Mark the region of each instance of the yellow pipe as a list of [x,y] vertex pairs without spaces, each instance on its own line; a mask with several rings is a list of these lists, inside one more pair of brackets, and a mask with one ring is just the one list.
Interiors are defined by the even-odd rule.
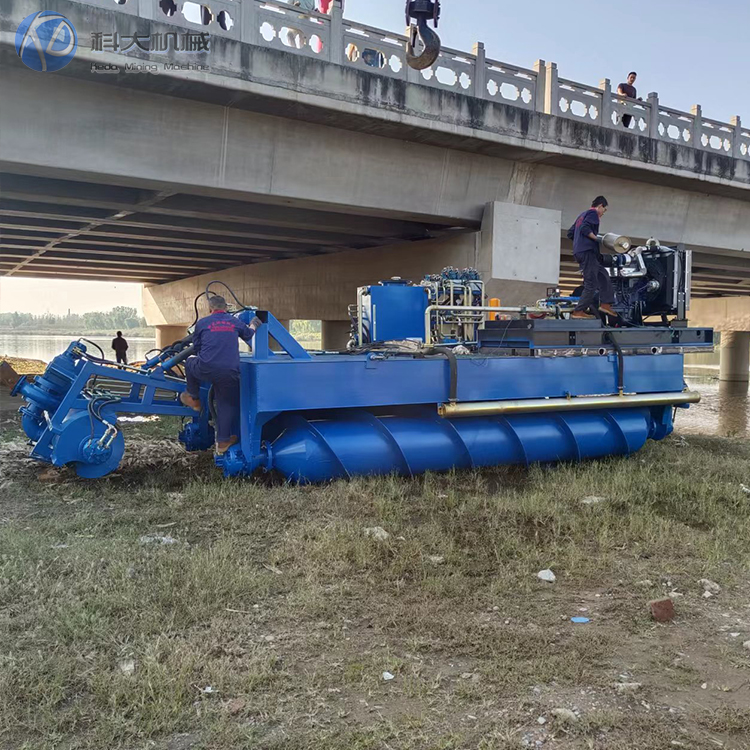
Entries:
[[634,394],[628,395],[592,396],[561,398],[496,401],[451,403],[438,404],[438,412],[441,417],[467,417],[514,414],[537,412],[556,412],[600,409],[633,408],[637,407],[692,404],[699,403],[701,398],[699,393],[692,391],[682,392]]

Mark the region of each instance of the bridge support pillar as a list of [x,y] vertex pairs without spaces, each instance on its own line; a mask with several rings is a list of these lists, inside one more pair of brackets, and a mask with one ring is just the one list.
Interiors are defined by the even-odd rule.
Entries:
[[[274,339],[270,339],[270,349],[273,351],[281,351],[281,348]],[[288,331],[290,327],[290,320],[286,319],[277,319]]]
[[351,325],[349,321],[332,320],[324,320],[321,325],[322,341],[322,349],[330,351],[335,350],[344,349],[349,341],[350,335]]
[[[518,203],[494,202],[485,205],[476,265],[486,283],[486,291],[489,297],[500,298],[503,306],[531,304],[545,296],[547,288],[558,286],[560,273],[560,262],[561,212]],[[522,198],[530,189],[530,185],[522,184],[531,177],[519,177],[516,188],[518,197]]]
[[183,338],[187,335],[187,325],[156,325],[156,347],[160,349],[165,347]]
[[720,353],[720,380],[731,382],[750,382],[750,332],[742,332],[724,331],[722,335],[722,341]]

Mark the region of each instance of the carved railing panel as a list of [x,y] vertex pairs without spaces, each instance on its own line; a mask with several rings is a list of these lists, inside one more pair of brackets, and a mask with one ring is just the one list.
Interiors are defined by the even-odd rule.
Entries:
[[557,111],[553,113],[571,119],[586,121],[595,124],[602,124],[603,91],[598,88],[560,78],[558,82],[558,89],[556,99]]
[[517,67],[498,61],[486,60],[485,90],[478,95],[496,101],[528,109],[534,109],[537,95],[537,73],[532,70]]

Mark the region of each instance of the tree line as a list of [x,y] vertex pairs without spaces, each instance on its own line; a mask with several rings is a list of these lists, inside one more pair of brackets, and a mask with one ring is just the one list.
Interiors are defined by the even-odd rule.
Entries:
[[65,315],[57,315],[50,313],[39,314],[16,312],[10,312],[0,313],[0,329],[26,331],[70,331],[119,330],[123,331],[148,327],[145,318],[139,315],[135,308],[123,306],[118,306],[109,311],[98,311],[79,314],[69,313]]

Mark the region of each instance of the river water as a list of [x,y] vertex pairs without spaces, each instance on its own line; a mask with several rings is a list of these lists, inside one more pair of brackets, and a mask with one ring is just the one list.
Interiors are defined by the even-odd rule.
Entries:
[[676,423],[676,431],[685,434],[697,434],[718,435],[728,437],[750,437],[750,395],[747,383],[719,382],[718,377],[718,368],[687,368],[686,382],[691,390],[698,391],[702,397],[701,402],[687,410],[677,410]]
[[[70,335],[52,335],[12,334],[0,333],[0,358],[4,355],[19,358],[40,360],[47,362],[65,350],[70,343],[78,337]],[[128,357],[130,361],[142,360],[147,352],[155,347],[155,340],[150,338],[126,338],[129,344]],[[104,352],[107,358],[114,358],[114,353],[110,348],[113,337],[92,336],[86,337],[100,346]],[[98,357],[98,353],[94,348],[94,352]]]
[[[689,387],[701,393],[702,399],[701,403],[686,410],[677,410],[676,429],[678,433],[750,437],[750,400],[747,384],[720,383],[718,379],[718,352],[710,355],[701,355],[701,359],[691,358],[686,377]],[[0,334],[0,357],[4,355],[48,361],[65,349],[74,337],[69,336]],[[130,346],[128,354],[131,361],[141,359],[155,344],[154,339],[128,339]],[[11,400],[4,391],[0,395],[0,411],[5,415],[18,409],[19,402],[15,399]],[[105,352],[106,356],[111,356],[111,337],[91,337]]]

